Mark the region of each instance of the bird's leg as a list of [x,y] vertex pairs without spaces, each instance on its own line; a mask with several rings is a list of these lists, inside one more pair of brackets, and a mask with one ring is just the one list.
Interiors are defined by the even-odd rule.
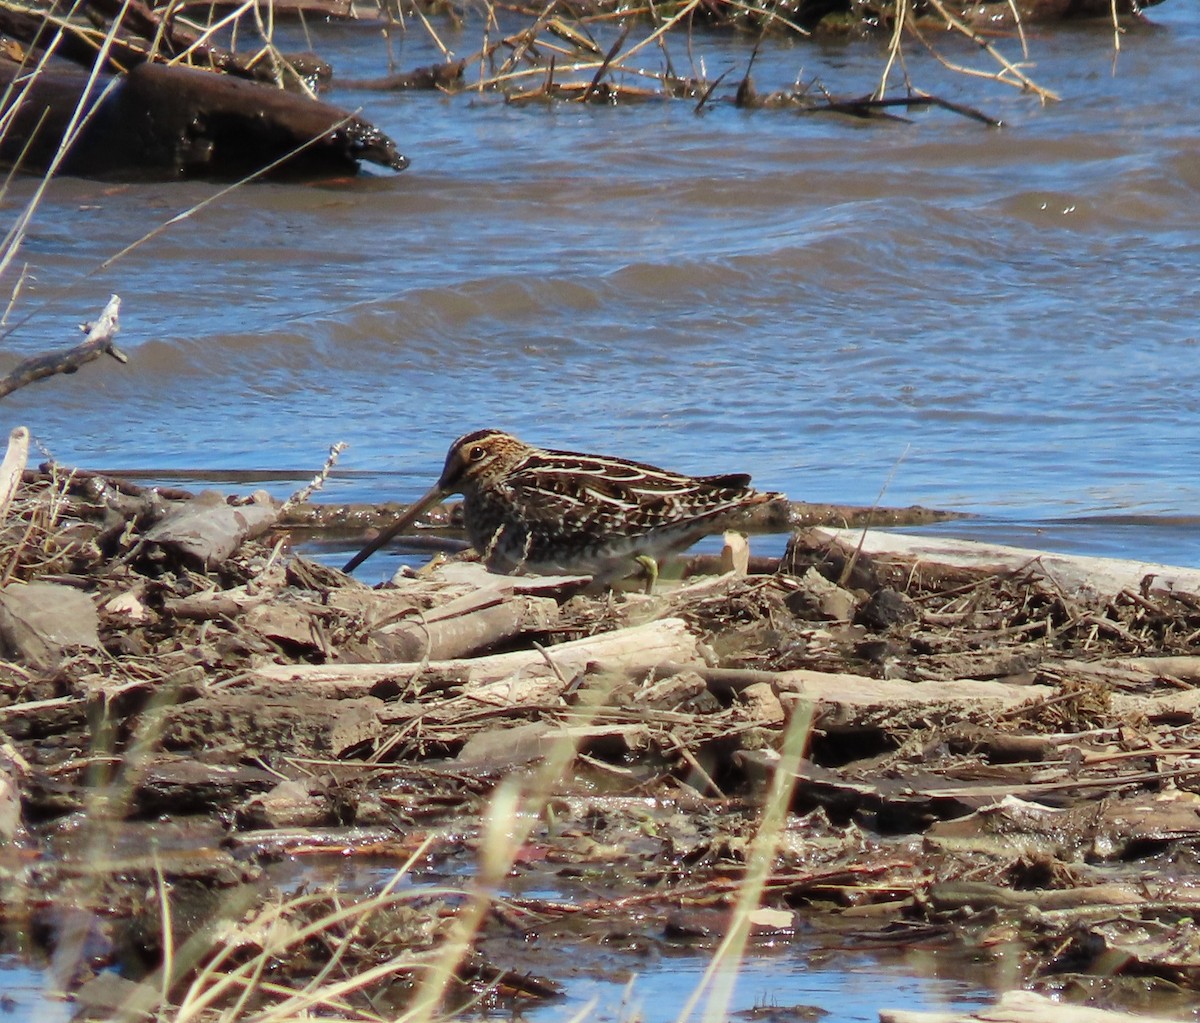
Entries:
[[659,567],[657,561],[652,557],[645,554],[637,555],[634,560],[641,570],[640,574],[644,574],[646,580],[645,587],[645,593],[648,595],[652,594],[653,589],[659,575]]

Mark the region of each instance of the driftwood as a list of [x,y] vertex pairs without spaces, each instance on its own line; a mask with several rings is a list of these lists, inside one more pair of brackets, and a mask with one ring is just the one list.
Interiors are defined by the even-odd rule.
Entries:
[[0,522],[7,515],[18,486],[21,482],[27,463],[30,438],[29,430],[25,427],[17,427],[11,431],[5,455],[0,465]]
[[1003,711],[1035,699],[1049,697],[1054,692],[1050,686],[1014,686],[1003,682],[968,679],[950,681],[922,682],[878,679],[857,675],[798,670],[778,673],[772,681],[785,706],[794,712],[812,710],[814,726],[828,732],[844,732],[901,727],[935,722],[944,723],[983,711]]
[[34,382],[58,374],[74,374],[81,366],[106,354],[125,364],[129,359],[115,346],[114,338],[119,329],[118,317],[120,306],[120,298],[113,294],[97,321],[82,327],[87,333],[85,340],[72,348],[29,358],[20,363],[0,380],[0,398]]
[[[62,171],[76,176],[141,180],[191,177],[233,180],[257,173],[310,177],[353,174],[363,160],[399,171],[409,164],[390,138],[359,117],[336,106],[255,82],[191,68],[142,62],[106,90],[92,117],[84,124],[62,163]],[[0,146],[0,159],[21,163],[22,170],[40,172],[51,164],[89,79],[83,71],[55,66],[28,78],[7,100],[6,110],[16,109]],[[0,85],[17,84],[26,70],[15,62],[0,59]]]
[[215,492],[178,505],[168,510],[159,522],[146,531],[144,538],[147,544],[170,550],[190,564],[203,570],[222,564],[238,550],[246,540],[261,535],[274,523],[277,507],[268,497],[241,505],[231,505]]
[[408,663],[303,665],[269,665],[256,669],[248,678],[303,686],[309,692],[344,695],[369,692],[383,681],[417,678],[424,674],[452,677],[464,685],[481,686],[490,683],[504,684],[519,675],[543,676],[548,673],[564,683],[594,662],[611,671],[627,673],[639,667],[649,671],[662,662],[700,659],[697,639],[679,619],[665,619],[558,645],[539,651],[520,651],[477,658]]
[[465,595],[416,618],[409,618],[381,628],[372,634],[372,638],[383,650],[387,659],[402,661],[442,660],[465,657],[490,648],[525,632],[543,632],[557,620],[558,603],[553,598],[523,597],[486,590]]
[[823,542],[837,548],[843,557],[852,558],[859,552],[867,556],[876,567],[892,566],[889,576],[899,580],[924,566],[946,566],[965,569],[977,576],[1027,572],[1043,576],[1068,593],[1088,593],[1111,596],[1126,590],[1140,591],[1144,585],[1151,590],[1177,589],[1187,592],[1200,592],[1200,570],[1130,560],[1065,554],[947,538],[905,535],[875,531],[816,528],[811,533],[810,550],[819,550]]

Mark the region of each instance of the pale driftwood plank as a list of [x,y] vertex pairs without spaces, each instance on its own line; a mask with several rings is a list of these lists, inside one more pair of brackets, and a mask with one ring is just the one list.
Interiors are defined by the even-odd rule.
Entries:
[[466,682],[476,685],[505,682],[524,671],[542,677],[549,669],[568,679],[594,662],[614,671],[648,670],[666,662],[701,661],[697,638],[679,618],[668,618],[546,648],[544,654],[538,651],[521,651],[483,657],[434,661],[369,664],[271,665],[261,667],[245,678],[249,681],[294,682],[312,689],[325,688],[347,693],[353,690],[369,690],[382,681],[431,673],[460,675]]
[[815,724],[821,728],[834,729],[901,712],[938,708],[940,716],[951,718],[957,713],[983,710],[996,711],[1005,710],[1035,699],[1045,699],[1054,693],[1053,687],[1042,685],[1018,686],[999,681],[968,679],[917,682],[881,679],[845,673],[830,673],[801,669],[777,673],[773,684],[787,707],[811,705]]
[[17,427],[11,431],[6,452],[0,467],[0,518],[5,517],[14,497],[27,463],[30,440],[29,430],[25,427]]
[[860,530],[818,527],[815,531],[852,548],[857,548],[861,539],[863,553],[874,556],[892,555],[959,567],[992,568],[998,571],[1016,571],[1026,567],[1034,568],[1069,593],[1093,593],[1110,596],[1127,589],[1138,591],[1144,578],[1150,575],[1152,589],[1176,589],[1194,593],[1200,592],[1200,570],[1139,561],[1065,554],[948,538],[894,533],[875,530]]

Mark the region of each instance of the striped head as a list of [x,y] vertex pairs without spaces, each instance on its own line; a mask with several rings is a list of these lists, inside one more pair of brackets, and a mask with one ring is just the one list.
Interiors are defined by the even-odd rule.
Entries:
[[511,472],[537,450],[507,433],[493,429],[484,429],[463,436],[454,442],[448,452],[443,471],[436,487],[444,494],[454,493],[466,494],[479,489],[487,489],[506,478]]

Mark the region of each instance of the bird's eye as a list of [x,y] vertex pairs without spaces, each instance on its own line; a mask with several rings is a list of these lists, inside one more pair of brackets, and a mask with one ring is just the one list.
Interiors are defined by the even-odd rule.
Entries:
[[472,461],[481,461],[486,455],[486,449],[481,445],[476,445],[469,450],[469,459]]

